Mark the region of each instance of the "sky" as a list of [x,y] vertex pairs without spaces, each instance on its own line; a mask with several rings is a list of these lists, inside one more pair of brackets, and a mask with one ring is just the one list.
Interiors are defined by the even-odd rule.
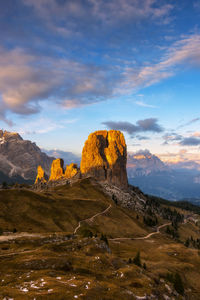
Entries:
[[194,0],[170,1],[156,0],[11,0],[0,1],[0,129],[19,132],[23,138],[36,142],[39,147],[49,150],[56,149],[80,154],[85,140],[90,133],[96,130],[109,129],[121,130],[125,136],[129,153],[147,149],[165,161],[173,162],[192,160],[200,162],[199,154],[200,148],[200,1]]

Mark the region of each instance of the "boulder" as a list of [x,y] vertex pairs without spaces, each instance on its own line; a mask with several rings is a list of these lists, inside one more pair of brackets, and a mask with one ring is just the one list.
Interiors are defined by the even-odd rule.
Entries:
[[49,179],[50,181],[55,180],[57,180],[63,178],[64,174],[64,168],[63,170],[64,163],[63,159],[58,158],[58,159],[53,160],[51,167],[51,174]]
[[113,130],[108,131],[102,130],[90,134],[84,146],[82,153],[81,167],[80,168],[82,174],[87,174],[92,176],[101,181],[106,181],[111,184],[115,185],[122,188],[126,188],[128,185],[127,174],[126,170],[127,154],[127,149],[125,141],[123,134],[119,131]]

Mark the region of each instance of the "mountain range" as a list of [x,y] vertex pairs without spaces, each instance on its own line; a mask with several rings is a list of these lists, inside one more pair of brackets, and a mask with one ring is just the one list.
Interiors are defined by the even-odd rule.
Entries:
[[[127,170],[129,183],[137,186],[145,193],[171,200],[176,200],[189,199],[190,202],[199,203],[200,195],[200,172],[197,166],[190,163],[188,169],[188,164],[176,165],[170,166],[161,161],[157,156],[152,154],[147,150],[141,150],[134,153],[128,153],[127,158]],[[49,150],[41,149],[33,142],[23,139],[19,134],[0,130],[0,182],[5,181],[9,183],[13,182],[24,183],[33,183],[36,177],[37,171],[37,166],[41,165],[46,174],[49,175],[51,164],[54,158],[62,157],[67,164],[74,163],[80,164],[81,157],[71,152],[67,152],[59,150]]]
[[145,193],[171,200],[181,200],[187,198],[200,199],[200,173],[198,169],[190,168],[186,168],[185,164],[181,167],[182,166],[169,166],[163,163],[157,156],[153,155],[147,150],[141,151],[136,152],[128,155],[127,168],[129,183],[139,187]]

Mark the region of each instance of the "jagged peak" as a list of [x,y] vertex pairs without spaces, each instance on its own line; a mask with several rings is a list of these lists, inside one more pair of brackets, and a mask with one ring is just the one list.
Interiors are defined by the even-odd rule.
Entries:
[[13,138],[20,140],[23,140],[21,136],[20,137],[19,133],[15,132],[10,132],[6,130],[0,130],[0,138],[8,139]]

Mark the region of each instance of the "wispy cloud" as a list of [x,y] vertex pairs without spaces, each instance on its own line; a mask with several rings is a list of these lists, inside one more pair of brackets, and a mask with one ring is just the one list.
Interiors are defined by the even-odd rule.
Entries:
[[61,120],[58,122],[48,118],[39,118],[36,123],[35,121],[27,122],[24,126],[23,124],[23,128],[19,127],[16,127],[17,132],[18,132],[21,134],[29,135],[36,134],[43,134],[56,130],[66,128],[68,124],[76,123],[77,119]]
[[110,129],[119,130],[126,132],[130,135],[132,135],[139,132],[150,132],[159,133],[163,131],[164,129],[156,122],[159,121],[155,118],[148,118],[150,119],[138,120],[135,125],[129,122],[125,122],[119,121],[120,122],[111,121],[107,121],[101,123]]
[[180,66],[187,68],[190,66],[200,66],[200,54],[199,50],[200,46],[200,35],[196,34],[187,36],[176,42],[169,47],[167,51],[160,60],[160,61],[154,64],[151,64],[136,68],[126,67],[123,74],[125,79],[122,85],[118,88],[118,92],[124,93],[126,90],[126,94],[128,91],[131,92],[136,91],[142,88],[150,86],[174,75],[179,71]]
[[150,108],[156,108],[156,106],[149,104],[146,103],[142,101],[137,101],[134,103],[138,105],[138,106]]
[[195,118],[177,127],[180,128],[185,127],[197,122],[200,121],[200,117],[196,117],[198,118]]

